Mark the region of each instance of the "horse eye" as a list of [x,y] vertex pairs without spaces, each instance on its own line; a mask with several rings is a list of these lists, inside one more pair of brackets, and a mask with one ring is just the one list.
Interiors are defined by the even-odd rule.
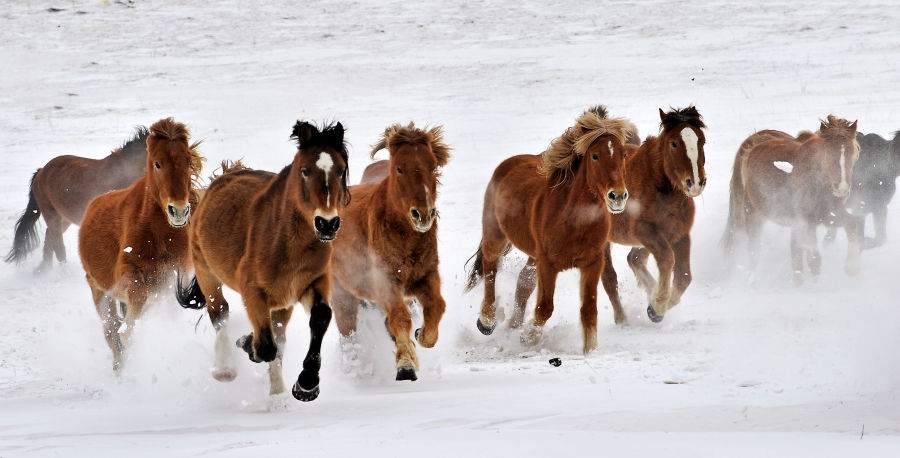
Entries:
[[160,166],[159,162],[154,162],[154,165],[157,170],[161,169],[161,164]]
[[399,172],[397,173],[402,175],[403,174],[402,170],[398,167],[397,166],[396,171]]
[[595,162],[596,161],[599,159],[597,155],[595,153],[593,156],[592,154],[592,158]]
[[674,142],[671,142],[672,149],[673,148],[677,148],[677,146],[676,142],[672,141]]
[[301,169],[301,173],[305,179],[309,177],[309,173],[308,169],[304,168]]

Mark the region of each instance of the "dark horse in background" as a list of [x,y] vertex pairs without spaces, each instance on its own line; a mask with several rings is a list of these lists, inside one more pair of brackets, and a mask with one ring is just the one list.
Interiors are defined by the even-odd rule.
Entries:
[[89,202],[96,197],[110,191],[127,188],[144,175],[147,158],[147,138],[151,131],[140,125],[132,138],[105,158],[98,160],[68,155],[56,157],[34,173],[31,182],[28,205],[16,224],[13,247],[5,258],[6,263],[21,263],[40,242],[37,226],[38,219],[43,215],[47,228],[42,262],[34,273],[39,273],[52,267],[52,259],[54,252],[60,263],[66,262],[66,252],[63,240],[63,234],[70,224],[80,225],[85,214]]
[[[861,249],[869,249],[881,246],[887,241],[886,225],[887,217],[887,207],[896,191],[896,179],[900,174],[900,131],[896,131],[893,138],[889,141],[876,134],[867,134],[857,133],[856,139],[860,146],[860,156],[854,167],[854,185],[846,202],[847,208],[851,210],[857,221],[858,229],[858,238]],[[875,238],[865,237],[865,219],[870,212],[873,216],[875,228]],[[836,229],[830,228],[826,236],[826,241],[833,241],[836,235]]]

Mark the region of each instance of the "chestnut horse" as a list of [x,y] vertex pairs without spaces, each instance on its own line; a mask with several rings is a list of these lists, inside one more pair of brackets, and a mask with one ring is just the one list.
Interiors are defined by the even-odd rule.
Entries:
[[438,339],[438,327],[446,306],[441,294],[441,284],[438,269],[436,196],[438,183],[438,167],[446,166],[451,150],[444,142],[441,126],[419,129],[412,122],[405,126],[395,124],[385,129],[382,139],[372,148],[372,158],[380,149],[387,149],[390,154],[390,172],[385,179],[350,187],[355,200],[344,210],[344,233],[335,243],[333,261],[335,318],[342,336],[350,336],[356,330],[359,299],[375,302],[386,313],[388,329],[396,344],[396,380],[417,380],[418,359],[414,345],[410,338],[412,323],[407,301],[417,300],[423,310],[424,324],[415,334],[420,346],[432,348]]
[[[703,122],[695,107],[674,109],[666,113],[660,110],[661,132],[658,137],[649,137],[638,147],[628,146],[629,154],[626,160],[627,177],[626,183],[631,201],[624,212],[612,216],[612,226],[609,233],[610,242],[634,247],[626,258],[640,285],[650,298],[647,313],[652,322],[660,322],[667,310],[677,305],[692,279],[690,267],[691,230],[695,212],[693,199],[702,193],[706,185]],[[602,277],[603,285],[612,305],[616,324],[624,324],[627,320],[617,291],[617,276],[611,261],[610,246],[605,248],[606,264]],[[648,254],[653,254],[659,273],[659,281],[655,280],[647,268]]]
[[148,150],[145,175],[128,188],[100,195],[88,204],[79,235],[79,253],[98,313],[103,321],[104,334],[114,356],[114,370],[118,373],[123,364],[123,354],[130,342],[136,319],[140,317],[149,295],[161,292],[172,284],[174,272],[190,269],[188,227],[192,205],[197,200],[192,186],[202,166],[202,159],[196,151],[199,141],[189,146],[189,131],[184,125],[167,118],[152,125],[146,141]]
[[499,259],[514,246],[530,257],[519,275],[515,299],[515,312],[509,324],[515,329],[522,324],[526,302],[537,284],[538,296],[534,317],[524,330],[523,341],[529,345],[537,344],[542,334],[542,328],[553,312],[555,285],[558,272],[577,267],[581,273],[581,321],[584,341],[583,350],[586,354],[597,346],[597,286],[604,267],[604,250],[610,225],[610,213],[623,212],[628,195],[625,184],[625,140],[636,129],[627,119],[608,117],[605,106],[596,106],[586,111],[540,155],[518,155],[503,161],[496,169],[485,193],[483,216],[483,237],[468,276],[466,291],[471,290],[483,278],[485,282],[484,298],[476,327],[484,334],[490,335],[497,325],[496,311],[495,278]]
[[846,211],[845,202],[851,188],[853,168],[859,153],[859,147],[856,141],[856,121],[852,122],[829,115],[815,134],[805,133],[796,138],[779,131],[765,130],[751,135],[739,147],[734,163],[728,221],[721,243],[729,255],[733,250],[735,232],[744,231],[748,234],[751,270],[755,267],[761,227],[766,219],[791,228],[791,255],[795,283],[802,284],[804,255],[812,275],[819,275],[821,262],[815,228],[820,224],[843,226],[848,238],[848,250],[845,271],[852,276],[859,271],[860,253],[856,219]]
[[28,205],[16,224],[13,247],[5,258],[6,262],[21,263],[40,242],[36,223],[42,215],[47,227],[42,262],[34,273],[39,273],[51,268],[54,252],[60,263],[66,262],[66,252],[63,240],[63,234],[70,224],[80,225],[89,202],[97,196],[107,192],[126,188],[144,175],[147,159],[146,141],[149,131],[144,127],[137,127],[133,137],[104,159],[98,160],[68,155],[54,158],[36,172],[31,179]]
[[330,276],[332,245],[341,223],[339,213],[350,197],[347,187],[348,154],[342,125],[338,123],[320,129],[310,123],[297,121],[291,136],[299,146],[292,163],[278,173],[250,170],[237,163],[230,167],[223,164],[223,175],[213,179],[193,218],[191,244],[195,276],[187,290],[178,291],[178,300],[185,308],[200,308],[205,306],[216,332],[215,359],[212,376],[220,381],[231,381],[237,375],[230,358],[230,340],[227,333],[229,306],[222,293],[223,283],[241,294],[254,332],[237,340],[237,346],[245,351],[253,362],[269,362],[270,394],[281,394],[285,389],[282,373],[282,359],[286,341],[285,332],[296,302],[301,302],[309,315],[310,344],[302,371],[292,389],[292,396],[301,401],[312,401],[318,396],[322,338],[331,320],[331,280]]

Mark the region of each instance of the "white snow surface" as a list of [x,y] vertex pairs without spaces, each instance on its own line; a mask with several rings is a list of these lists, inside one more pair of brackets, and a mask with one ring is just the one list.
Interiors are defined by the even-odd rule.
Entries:
[[[310,404],[268,395],[266,368],[239,357],[237,380],[221,384],[210,377],[215,332],[202,312],[181,309],[171,297],[160,297],[137,324],[125,375],[117,381],[77,253],[77,227],[65,233],[69,263],[40,278],[32,275],[41,249],[20,266],[0,264],[0,456],[95,456],[121,452],[130,456],[255,456],[277,452],[318,456],[602,455],[623,456],[896,456],[900,447],[900,316],[897,312],[896,254],[900,248],[900,202],[890,205],[887,245],[864,253],[859,276],[845,276],[846,236],[822,248],[823,272],[800,287],[792,286],[788,229],[766,225],[764,251],[755,272],[747,272],[744,244],[729,274],[717,243],[725,224],[731,166],[738,144],[757,129],[814,130],[829,113],[859,122],[861,131],[886,135],[900,127],[900,11],[893,2],[762,1],[628,2],[502,0],[465,2],[345,0],[296,2],[36,0],[4,3],[0,11],[0,198],[0,247],[11,247],[14,223],[24,209],[30,175],[55,155],[102,157],[133,134],[133,127],[171,116],[189,126],[207,158],[206,176],[224,159],[242,159],[249,167],[277,171],[291,160],[295,148],[288,138],[296,119],[342,121],[351,145],[351,182],[357,182],[380,132],[392,123],[443,124],[453,152],[439,195],[441,272],[447,308],[435,349],[419,349],[421,368],[418,382],[394,382],[392,345],[378,310],[363,310],[358,341],[343,348],[334,323],[324,338],[321,396]],[[617,327],[601,288],[598,350],[581,355],[578,277],[573,270],[559,276],[554,314],[539,346],[526,348],[503,323],[492,336],[483,336],[474,328],[483,288],[463,295],[464,263],[478,246],[483,191],[496,165],[512,154],[538,154],[589,106],[605,103],[613,116],[630,117],[645,136],[658,132],[658,109],[694,104],[705,118],[708,187],[698,199],[692,250],[694,279],[682,302],[657,325],[646,319],[647,299],[625,263],[626,247],[613,251],[629,325]],[[307,318],[301,308],[289,327],[283,374],[289,387],[297,377],[308,345]],[[510,316],[515,280],[525,256],[513,251],[498,278],[499,301]],[[234,338],[250,330],[239,296],[229,290]]]

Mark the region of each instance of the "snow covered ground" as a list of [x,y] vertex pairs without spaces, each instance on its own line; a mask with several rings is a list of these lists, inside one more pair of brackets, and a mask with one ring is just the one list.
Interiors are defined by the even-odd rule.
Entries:
[[[441,123],[454,150],[439,200],[443,290],[448,306],[436,348],[419,350],[422,366],[417,383],[394,382],[392,346],[378,311],[363,312],[360,342],[343,353],[335,325],[323,344],[322,396],[311,404],[268,395],[265,367],[241,359],[238,379],[225,385],[209,377],[214,333],[206,317],[163,297],[139,323],[126,380],[117,382],[77,255],[75,227],[66,234],[70,263],[46,277],[32,276],[39,254],[20,267],[0,264],[0,455],[89,456],[116,452],[132,456],[255,455],[272,452],[333,456],[598,454],[622,456],[896,456],[900,447],[900,322],[896,261],[900,243],[900,201],[892,203],[887,245],[862,254],[863,273],[851,278],[842,273],[846,238],[824,248],[822,277],[799,288],[792,286],[786,229],[767,226],[769,245],[751,284],[743,272],[727,277],[717,243],[725,222],[731,162],[739,142],[757,129],[814,130],[827,114],[859,120],[860,131],[887,135],[900,127],[900,13],[893,2],[775,1],[532,1],[403,2],[330,0],[309,2],[32,0],[0,2],[0,249],[11,247],[13,225],[24,207],[31,173],[57,154],[103,157],[141,126],[169,116],[188,124],[204,144],[208,174],[220,160],[242,158],[251,167],[278,171],[293,155],[289,132],[296,119],[340,119],[351,143],[351,178],[357,180],[368,161],[368,148],[386,126],[394,122]],[[694,281],[681,304],[656,325],[645,317],[646,302],[624,260],[625,248],[614,250],[629,326],[615,327],[605,297],[601,302],[598,351],[581,356],[576,273],[561,274],[555,311],[540,348],[523,348],[517,334],[500,329],[488,338],[474,328],[482,289],[462,294],[463,264],[478,246],[483,190],[495,166],[509,155],[540,152],[586,108],[598,103],[634,121],[645,135],[657,132],[658,109],[695,103],[706,119],[708,188],[699,200],[693,247]],[[284,372],[289,383],[298,375],[309,339],[306,317],[300,312],[289,328]],[[512,255],[498,281],[503,305],[509,309],[521,255]],[[250,327],[240,306],[233,309],[234,335]],[[550,357],[561,357],[562,367],[548,365]]]

